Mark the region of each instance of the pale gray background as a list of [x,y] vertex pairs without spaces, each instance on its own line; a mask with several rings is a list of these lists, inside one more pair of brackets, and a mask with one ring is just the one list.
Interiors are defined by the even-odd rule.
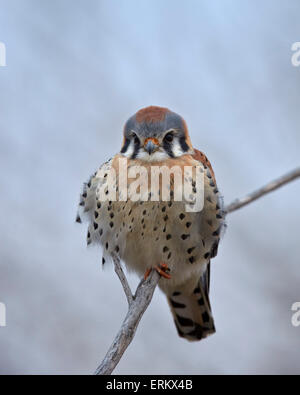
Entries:
[[[113,270],[101,270],[99,250],[85,248],[85,227],[73,223],[81,185],[97,167],[120,149],[123,123],[138,109],[151,104],[166,106],[186,117],[194,145],[205,152],[213,164],[219,186],[227,203],[299,165],[300,139],[300,69],[291,65],[291,44],[300,40],[300,0],[246,0],[190,1],[76,0],[1,0],[0,5],[0,38],[7,46],[7,67],[0,69],[0,128],[1,202],[0,301],[7,305],[7,328],[0,328],[0,373],[91,373],[101,360],[120,325],[126,311],[126,302]],[[299,182],[295,182],[228,217],[228,229],[212,267],[211,297],[218,333],[203,342],[191,344],[178,337],[164,297],[158,290],[139,327],[135,339],[115,372],[122,374],[281,373],[300,373],[300,329],[291,326],[291,304],[300,300]]]

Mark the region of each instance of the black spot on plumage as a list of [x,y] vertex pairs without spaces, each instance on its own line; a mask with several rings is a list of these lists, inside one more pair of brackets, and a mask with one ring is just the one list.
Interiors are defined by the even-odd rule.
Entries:
[[166,207],[165,205],[162,209],[162,212],[165,212],[166,211]]
[[213,224],[212,220],[208,220],[206,221],[208,225],[212,226]]
[[172,201],[169,201],[168,204],[169,207],[173,206],[172,205]]
[[97,204],[97,208],[100,209],[101,207],[101,202],[98,201]]
[[199,325],[196,323],[195,324],[195,328],[190,332],[186,334],[189,336],[194,337],[198,339],[199,340],[201,340],[203,337],[203,328]]
[[79,205],[82,206],[84,206],[84,201],[80,201]]
[[166,237],[167,240],[170,240],[172,238],[171,234],[168,234]]
[[132,211],[131,208],[128,214],[130,216],[132,213]]
[[189,259],[190,264],[191,263],[194,263],[195,261],[195,257],[193,256],[192,255]]
[[216,218],[218,219],[222,219],[222,215],[218,214],[216,214]]
[[99,232],[99,233],[101,237],[103,233],[103,229],[100,229]]
[[188,234],[182,234],[181,236],[182,240],[185,240],[191,236]]
[[210,252],[208,252],[204,254],[204,258],[206,259],[210,257]]
[[213,231],[213,236],[219,236],[221,231],[221,225],[214,233]]
[[216,256],[218,251],[218,247],[219,241],[215,241],[212,246],[211,252],[211,256],[212,258]]
[[172,307],[177,308],[184,308],[187,306],[181,303],[175,302],[174,300],[170,299],[170,300]]
[[177,296],[181,295],[181,292],[176,291],[174,292],[173,292],[172,296]]
[[155,227],[154,226],[153,231],[157,231],[157,227]]
[[216,205],[216,210],[219,210],[220,208],[220,207],[217,203]]
[[87,197],[87,192],[83,192],[82,197],[85,198]]
[[182,221],[185,217],[185,214],[181,213],[179,216],[179,217]]
[[210,196],[209,196],[205,199],[209,202],[212,203],[212,200]]
[[76,220],[77,223],[81,223],[82,222],[81,219],[79,215],[77,215]]
[[187,253],[190,254],[193,252],[196,247],[192,247],[188,249],[187,248]]
[[118,254],[119,250],[119,246],[118,245],[115,247],[115,250]]
[[109,191],[107,190],[106,189],[105,194],[108,195]]
[[213,192],[216,194],[219,192],[218,188],[215,188]]
[[176,317],[180,325],[184,327],[189,326],[194,326],[194,322],[190,319],[182,317],[178,315],[176,315]]
[[98,228],[98,225],[95,221],[93,225],[95,230]]
[[199,294],[201,292],[199,287],[196,287],[194,290],[194,294]]
[[163,251],[164,253],[169,251],[169,248],[166,246],[164,246]]
[[172,253],[170,251],[167,257],[167,259],[170,259],[172,255]]
[[167,221],[169,217],[167,216],[169,215],[165,215],[163,219],[165,220],[163,221]]
[[112,211],[110,214],[110,218],[114,218],[114,213]]
[[211,180],[209,184],[211,187],[215,187],[215,185],[213,181]]
[[114,225],[114,224],[111,220],[111,222],[109,224],[112,229]]
[[143,212],[143,215],[146,215],[147,211],[145,209]]
[[209,313],[205,312],[203,313],[202,314],[202,318],[204,323],[210,322],[209,321],[210,319],[208,314]]
[[188,228],[192,225],[191,222],[187,222],[186,225],[187,229]]
[[204,306],[205,302],[204,304],[204,300],[205,299],[201,298],[197,301],[198,303],[198,305],[203,306]]
[[108,242],[106,242],[105,247],[107,251],[108,249]]
[[106,258],[102,257],[102,265],[106,264],[105,263],[105,259]]

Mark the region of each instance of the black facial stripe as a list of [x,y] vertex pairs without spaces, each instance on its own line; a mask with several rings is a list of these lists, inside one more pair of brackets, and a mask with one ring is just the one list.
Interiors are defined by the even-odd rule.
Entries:
[[139,151],[140,147],[140,143],[139,139],[134,139],[134,151],[131,157],[131,159],[135,159]]
[[126,138],[123,146],[120,152],[123,153],[125,153],[127,150],[130,143],[130,139]]
[[185,136],[181,136],[183,137],[180,137],[179,142],[181,147],[183,151],[183,152],[187,152],[189,149],[189,147],[187,143],[186,142]]
[[166,153],[172,158],[174,158],[174,155],[172,149],[172,142],[168,142],[165,140],[163,140],[163,147]]

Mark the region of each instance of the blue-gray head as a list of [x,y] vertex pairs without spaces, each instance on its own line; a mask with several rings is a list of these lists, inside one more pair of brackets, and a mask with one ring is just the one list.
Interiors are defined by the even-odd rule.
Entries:
[[182,117],[166,108],[154,106],[150,106],[140,110],[127,121],[124,128],[124,140],[121,152],[124,156],[133,159],[138,159],[146,161],[161,161],[170,158],[179,157],[186,154],[193,154],[193,148],[189,136],[186,124]]

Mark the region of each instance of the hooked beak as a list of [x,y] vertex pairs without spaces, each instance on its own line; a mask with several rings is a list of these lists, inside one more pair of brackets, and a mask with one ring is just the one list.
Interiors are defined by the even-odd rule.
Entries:
[[144,144],[144,148],[148,153],[150,155],[159,148],[159,145],[157,140],[155,139],[146,139],[145,143]]

